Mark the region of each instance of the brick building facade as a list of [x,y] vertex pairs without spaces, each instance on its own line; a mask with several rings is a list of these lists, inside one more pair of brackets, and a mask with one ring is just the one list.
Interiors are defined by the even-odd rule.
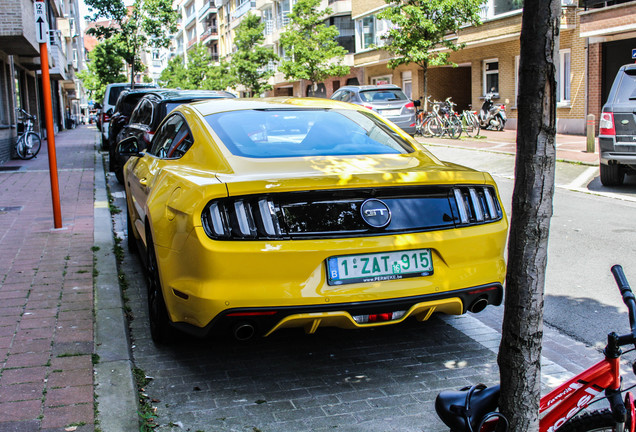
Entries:
[[[580,8],[577,2],[563,0],[560,33],[557,109],[557,131],[561,133],[584,134],[586,129],[586,117],[588,113],[595,114],[597,119],[617,70],[621,65],[632,61],[628,56],[636,46],[636,1],[614,0],[605,2],[582,0]],[[509,121],[506,128],[516,128],[517,75],[519,59],[522,9],[504,8],[504,3],[497,0],[487,0],[482,11],[482,25],[463,28],[457,35],[457,41],[466,45],[464,49],[451,53],[450,58],[457,66],[429,67],[427,75],[427,94],[435,100],[443,100],[450,96],[460,110],[470,107],[478,111],[492,84],[496,82],[495,102],[506,105]],[[404,86],[407,82],[411,90],[411,97],[415,99],[424,96],[424,82],[422,69],[415,65],[400,66],[394,70],[388,68],[389,53],[381,49],[382,31],[387,25],[375,17],[385,4],[378,0],[353,0],[352,13],[356,26],[356,51],[353,64],[364,71],[362,84],[371,84],[381,81]],[[366,38],[375,42],[367,46],[359,42]]]

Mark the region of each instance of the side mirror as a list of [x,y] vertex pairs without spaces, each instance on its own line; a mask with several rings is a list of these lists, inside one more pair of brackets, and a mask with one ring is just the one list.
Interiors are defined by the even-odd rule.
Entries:
[[102,109],[102,105],[99,103],[95,103],[94,102],[93,109],[97,110],[101,110]]
[[127,158],[132,157],[138,157],[142,155],[139,144],[137,138],[133,136],[134,137],[129,137],[123,140],[117,144],[116,151],[119,156]]
[[413,99],[413,103],[415,107],[420,107],[421,105],[421,101],[418,99],[414,100]]

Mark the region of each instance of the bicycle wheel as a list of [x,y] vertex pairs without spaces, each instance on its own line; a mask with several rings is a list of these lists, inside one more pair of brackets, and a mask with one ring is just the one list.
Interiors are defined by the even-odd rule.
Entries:
[[436,117],[431,117],[427,124],[427,130],[428,132],[431,136],[440,137],[444,131],[443,125],[442,124],[440,120]]
[[464,113],[461,118],[462,124],[462,128],[466,135],[470,137],[475,137],[479,135],[480,129],[478,122],[476,123],[472,115],[468,113]]
[[433,135],[430,130],[430,123],[433,117],[433,116],[429,114],[422,120],[421,131],[421,135],[424,137],[432,137]]
[[416,116],[416,122],[415,124],[416,134],[422,136],[424,135],[423,126],[424,120],[423,116],[421,112],[417,112],[419,113]]
[[481,129],[480,123],[478,117],[472,112],[470,112],[469,116],[470,116],[473,126],[476,131],[474,137],[479,136]]
[[20,137],[16,145],[16,151],[18,155],[21,159],[26,160],[34,158],[39,152],[41,147],[41,140],[38,134],[31,132],[27,132],[27,134]]
[[449,135],[452,139],[459,139],[462,133],[462,126],[461,122],[457,116],[451,116],[448,120],[447,127],[447,131]]
[[591,432],[614,431],[615,421],[610,410],[608,409],[603,409],[584,413],[567,421],[563,426],[559,428],[559,432]]

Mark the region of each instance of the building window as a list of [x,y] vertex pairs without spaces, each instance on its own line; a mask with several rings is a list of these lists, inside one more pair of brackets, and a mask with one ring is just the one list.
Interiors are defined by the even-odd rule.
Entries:
[[488,60],[484,60],[483,65],[483,94],[492,93],[498,95],[499,91],[499,78],[498,59],[490,59]]
[[516,107],[516,105],[518,100],[519,92],[519,74],[520,60],[520,56],[518,55],[516,56],[515,57],[515,98],[514,102]]
[[557,65],[557,102],[559,105],[566,106],[570,104],[571,76],[571,65],[570,61],[571,57],[571,53],[570,49],[559,50],[559,61]]
[[391,84],[392,82],[392,76],[390,75],[384,75],[386,76],[371,77],[371,84],[374,85]]
[[412,99],[412,72],[410,71],[406,71],[402,73],[402,89],[406,96],[410,99]]
[[381,38],[388,31],[389,23],[387,20],[380,20],[372,15],[356,20],[356,37],[357,45],[356,50],[360,51],[374,48],[374,46],[383,46],[386,42]]

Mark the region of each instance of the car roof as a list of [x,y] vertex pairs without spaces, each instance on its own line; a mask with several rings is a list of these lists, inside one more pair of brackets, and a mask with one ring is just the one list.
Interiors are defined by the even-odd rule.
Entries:
[[201,101],[190,104],[190,106],[196,109],[201,115],[206,116],[212,114],[229,111],[263,109],[279,109],[288,110],[296,108],[301,109],[323,108],[328,109],[334,109],[335,108],[353,110],[359,108],[354,105],[328,99],[318,98],[271,97],[273,98],[249,98],[223,99],[212,101]]
[[402,90],[399,86],[392,84],[383,84],[379,85],[358,85],[360,86],[354,85],[344,86],[339,89],[354,90],[362,91],[375,90],[381,90],[385,89],[396,90]]
[[209,90],[191,90],[169,89],[159,89],[150,91],[146,97],[152,97],[153,95],[163,100],[177,101],[180,100],[190,100],[198,98],[236,98],[236,96],[231,93],[225,91]]

